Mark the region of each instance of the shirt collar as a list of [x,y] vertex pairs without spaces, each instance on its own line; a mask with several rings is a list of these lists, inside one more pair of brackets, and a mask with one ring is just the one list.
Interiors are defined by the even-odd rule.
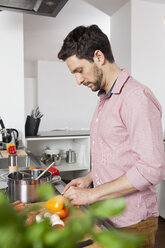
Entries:
[[106,92],[104,91],[106,90],[102,89],[98,92],[98,96],[101,96],[99,95],[104,94],[106,95],[103,96],[104,99],[110,97],[112,91],[115,84],[117,80],[118,79],[116,79],[113,84],[111,88],[110,89],[107,94],[104,93]]
[[[102,89],[98,92],[98,96],[101,96],[101,98],[105,98],[104,99],[110,96],[112,94],[110,93],[115,94],[119,94],[122,88],[126,82],[130,75],[128,71],[126,70],[128,69],[123,69],[116,80],[114,82],[111,88],[107,94],[105,94],[105,91],[106,90]],[[103,96],[100,95],[104,94]]]
[[127,69],[123,69],[119,75],[117,79],[116,83],[112,91],[113,94],[119,94],[121,91],[122,87],[123,87],[127,80],[130,76],[130,75]]

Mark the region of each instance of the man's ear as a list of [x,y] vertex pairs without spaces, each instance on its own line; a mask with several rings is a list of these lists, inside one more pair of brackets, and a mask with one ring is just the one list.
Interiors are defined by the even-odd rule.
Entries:
[[105,61],[105,56],[104,55],[100,50],[96,50],[94,53],[94,55],[93,59],[96,64],[100,65],[104,65]]

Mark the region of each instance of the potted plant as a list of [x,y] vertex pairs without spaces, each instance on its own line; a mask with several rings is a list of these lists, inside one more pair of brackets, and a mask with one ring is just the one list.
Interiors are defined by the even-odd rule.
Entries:
[[[28,226],[25,225],[26,213],[27,209],[19,214],[15,212],[12,206],[8,201],[5,195],[1,191],[0,196],[0,247],[3,248],[76,248],[79,241],[81,241],[87,234],[91,236],[93,240],[94,240],[101,244],[105,247],[110,248],[135,248],[140,246],[143,241],[143,237],[112,229],[99,232],[95,232],[93,228],[96,223],[98,219],[105,219],[119,214],[123,212],[125,208],[125,202],[123,198],[113,199],[109,199],[91,204],[86,212],[82,216],[70,219],[62,230],[52,229],[47,218],[39,223],[34,222],[32,225]],[[42,199],[46,200],[50,198],[54,195],[54,192],[50,185],[42,185],[38,191]],[[73,206],[70,211],[73,211]]]

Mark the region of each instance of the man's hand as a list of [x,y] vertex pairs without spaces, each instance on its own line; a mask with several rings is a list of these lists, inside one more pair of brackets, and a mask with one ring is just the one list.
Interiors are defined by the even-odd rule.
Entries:
[[92,176],[90,171],[86,176],[75,179],[74,179],[69,183],[68,183],[64,189],[63,194],[65,194],[65,193],[71,186],[83,188],[88,188],[92,182]]
[[[108,182],[98,186],[94,188],[83,188],[79,186],[78,185],[78,179],[76,179],[70,182],[68,187],[64,194],[67,198],[69,198],[74,205],[87,205],[92,203],[98,201],[108,198],[112,198],[121,197],[132,193],[137,191],[137,190],[133,185],[132,186],[128,180],[126,175],[122,175],[121,177],[111,182]],[[74,184],[75,181],[75,186]]]
[[87,176],[80,178],[72,180],[65,188],[64,191],[64,196],[65,196],[70,199],[73,204],[76,205],[85,205],[93,203],[93,202],[102,200],[108,198],[113,198],[120,197],[136,192],[137,190],[128,180],[126,175],[125,174],[111,182],[109,182],[96,186],[98,187],[92,188],[86,188],[90,185],[89,183],[91,179],[91,174],[90,172]]
[[86,205],[90,204],[94,201],[92,195],[93,195],[92,193],[92,189],[90,188],[83,188],[72,186],[71,185],[67,191],[65,191],[64,196],[68,198],[72,203],[74,205]]

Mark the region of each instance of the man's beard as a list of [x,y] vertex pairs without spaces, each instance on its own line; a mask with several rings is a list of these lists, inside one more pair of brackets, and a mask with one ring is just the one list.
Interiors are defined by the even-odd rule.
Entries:
[[101,69],[99,69],[95,64],[94,67],[94,75],[96,75],[96,79],[94,83],[92,82],[88,82],[88,83],[92,84],[91,90],[93,91],[97,91],[101,89],[101,84],[103,76],[103,73]]

